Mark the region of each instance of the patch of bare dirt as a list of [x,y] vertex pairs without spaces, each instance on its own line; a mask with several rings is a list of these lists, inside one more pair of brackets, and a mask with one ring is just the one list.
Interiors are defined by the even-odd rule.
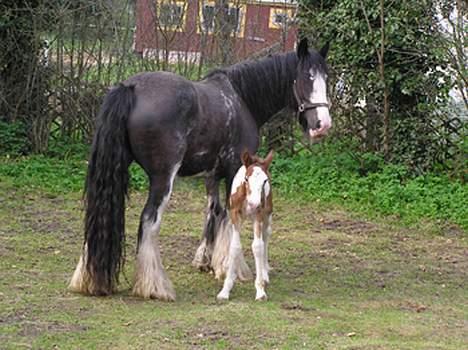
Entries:
[[45,333],[75,332],[79,332],[86,331],[89,327],[77,325],[66,324],[56,321],[48,322],[50,321],[24,321],[21,325],[21,329],[17,335],[29,338],[33,338]]
[[323,219],[319,221],[319,224],[322,229],[327,230],[341,231],[347,234],[354,235],[366,234],[370,232],[373,232],[377,230],[377,225],[364,221],[345,219],[347,218],[334,218],[332,219]]
[[212,344],[217,341],[224,340],[227,344],[229,348],[238,348],[241,344],[241,340],[239,336],[229,333],[228,328],[224,329],[217,327],[204,327],[196,329],[187,332],[186,337],[188,340],[190,345],[189,349],[205,349],[207,344]]
[[173,236],[160,236],[161,250],[162,256],[168,257],[174,261],[178,264],[182,264],[186,265],[191,263],[192,260],[199,243],[199,240],[191,236],[187,235],[175,235]]
[[285,302],[281,304],[280,307],[285,310],[290,310],[307,311],[311,311],[314,309],[307,307],[306,307],[299,302]]

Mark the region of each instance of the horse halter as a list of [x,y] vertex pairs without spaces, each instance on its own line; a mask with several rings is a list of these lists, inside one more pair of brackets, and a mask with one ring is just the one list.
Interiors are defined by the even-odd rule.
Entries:
[[297,81],[295,79],[293,86],[293,91],[296,101],[298,105],[297,116],[306,111],[306,110],[313,109],[320,107],[325,107],[329,108],[329,104],[324,102],[322,103],[313,103],[306,100],[302,100],[299,96],[296,85],[297,85]]

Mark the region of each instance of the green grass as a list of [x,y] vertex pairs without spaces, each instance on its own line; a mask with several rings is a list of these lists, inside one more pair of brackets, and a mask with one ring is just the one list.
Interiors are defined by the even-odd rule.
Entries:
[[[274,186],[282,196],[300,202],[318,202],[326,206],[336,206],[345,208],[367,218],[379,218],[392,217],[405,225],[416,225],[428,221],[442,228],[455,224],[465,230],[468,229],[468,207],[465,202],[468,197],[468,186],[460,181],[451,179],[444,173],[413,176],[402,166],[387,164],[376,156],[364,155],[356,158],[346,151],[350,147],[344,143],[314,145],[311,152],[302,153],[290,158],[276,156],[271,169]],[[80,191],[83,187],[87,164],[86,159],[86,146],[62,141],[51,145],[49,152],[46,156],[6,157],[0,158],[0,176],[10,180],[17,186],[40,189],[53,193],[63,193]],[[131,168],[131,189],[143,190],[147,188],[147,177],[138,165],[133,164]]]
[[[293,201],[282,192],[276,191],[270,259],[273,268],[267,302],[256,302],[253,282],[235,284],[229,303],[219,303],[214,299],[222,284],[210,275],[196,271],[190,264],[202,229],[205,198],[201,180],[179,180],[162,224],[161,241],[165,265],[177,291],[177,301],[173,303],[137,299],[129,295],[134,266],[135,234],[146,193],[133,190],[127,213],[127,261],[117,295],[103,298],[86,297],[68,292],[66,286],[79,256],[82,237],[81,183],[86,164],[77,160],[49,160],[44,178],[24,177],[45,159],[17,160],[18,164],[2,162],[0,174],[0,340],[1,349],[48,348],[73,349],[266,349],[460,349],[467,343],[468,293],[465,285],[468,278],[468,246],[465,233],[454,226],[433,235],[433,223],[426,223],[420,228],[403,226],[396,220],[367,220],[331,206],[324,208],[321,202]],[[244,250],[249,265],[253,268],[250,225],[246,224],[242,235]],[[5,175],[6,169],[17,168],[22,164],[19,172]],[[76,163],[76,171],[68,174],[64,169]],[[138,181],[139,171],[133,172]]]
[[272,171],[274,185],[285,195],[295,200],[310,201],[318,201],[324,204],[338,205],[370,218],[392,216],[406,225],[419,225],[422,220],[429,220],[443,225],[453,223],[458,225],[464,229],[468,229],[468,207],[465,202],[468,197],[468,186],[460,181],[451,179],[444,173],[431,173],[413,177],[403,166],[388,164],[375,156],[365,155],[355,158],[347,150],[349,146],[343,143],[317,145],[312,148],[312,153],[306,152],[291,158],[276,158]]

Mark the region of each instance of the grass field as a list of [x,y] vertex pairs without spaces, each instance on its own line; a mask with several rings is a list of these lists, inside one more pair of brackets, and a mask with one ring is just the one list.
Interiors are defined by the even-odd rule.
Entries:
[[[82,238],[81,193],[54,194],[47,191],[18,189],[9,179],[0,179],[0,349],[314,349],[463,349],[468,345],[468,247],[467,234],[453,225],[441,230],[429,222],[422,222],[419,228],[404,227],[395,221],[369,221],[338,209],[322,208],[320,203],[301,204],[276,197],[270,256],[272,270],[267,302],[254,302],[255,290],[252,282],[236,284],[229,302],[220,303],[214,300],[222,284],[209,274],[197,272],[190,264],[202,230],[205,197],[199,182],[178,180],[172,199],[163,219],[161,241],[164,262],[177,292],[175,303],[136,299],[130,295],[138,220],[146,193],[133,192],[127,213],[127,261],[118,294],[104,298],[86,297],[68,292],[66,288],[79,256]],[[253,269],[250,227],[245,227],[243,238],[245,256]]]

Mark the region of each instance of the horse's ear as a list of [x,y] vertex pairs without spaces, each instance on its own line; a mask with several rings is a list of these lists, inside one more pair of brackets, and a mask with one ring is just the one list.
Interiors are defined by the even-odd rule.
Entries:
[[273,159],[274,153],[274,152],[275,151],[271,150],[270,151],[264,160],[264,164],[266,169],[268,169]]
[[319,54],[324,58],[326,58],[329,50],[330,43],[328,40],[325,45],[320,49]]
[[253,163],[253,159],[248,150],[244,150],[241,156],[241,158],[243,165],[247,168]]
[[309,54],[308,47],[308,42],[307,38],[302,38],[298,44],[297,49],[297,55],[299,58],[300,59],[305,57]]

